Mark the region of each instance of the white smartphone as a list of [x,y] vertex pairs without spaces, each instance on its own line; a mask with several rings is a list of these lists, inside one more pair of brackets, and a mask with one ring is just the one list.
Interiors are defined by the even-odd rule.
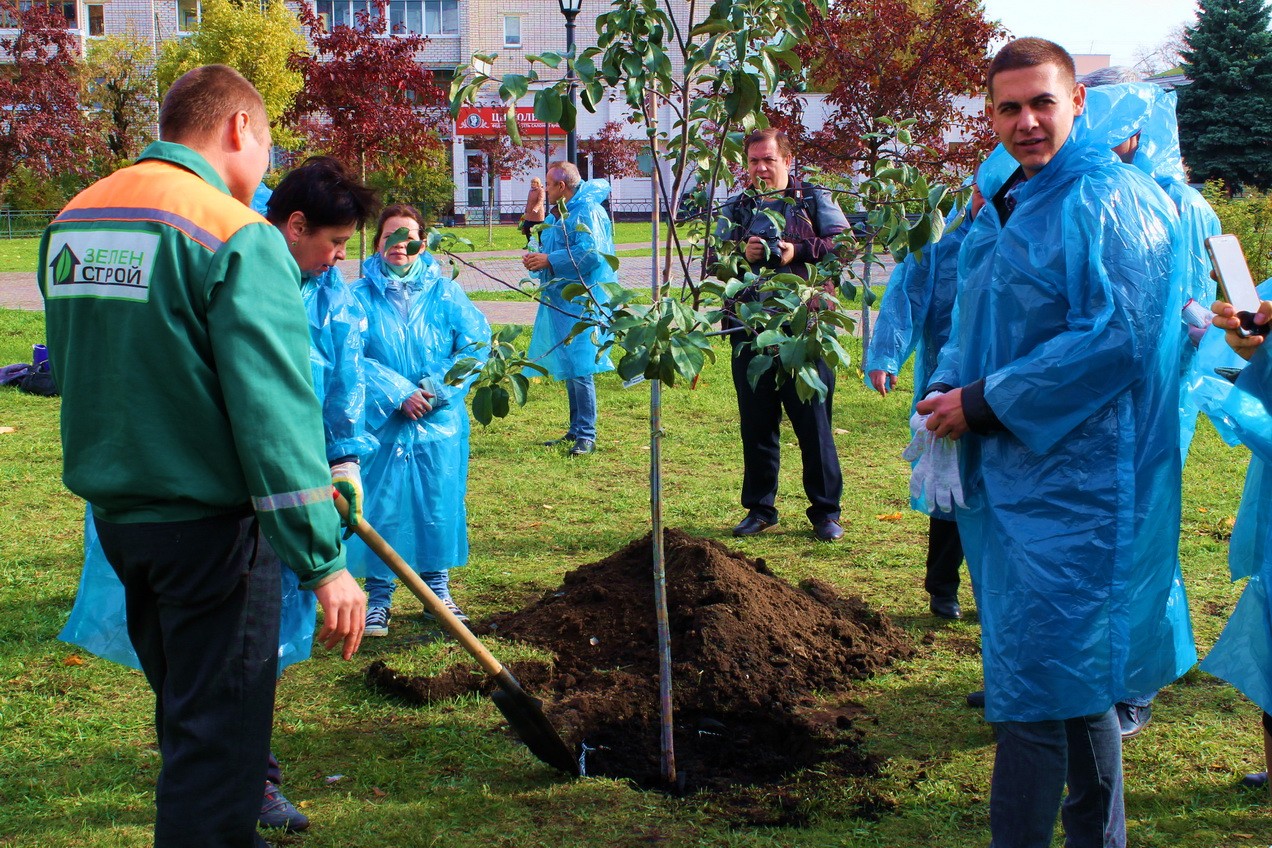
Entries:
[[1219,296],[1236,308],[1241,324],[1237,331],[1242,336],[1265,335],[1268,325],[1254,325],[1253,320],[1261,301],[1239,241],[1235,235],[1224,234],[1206,238],[1205,243],[1217,276]]

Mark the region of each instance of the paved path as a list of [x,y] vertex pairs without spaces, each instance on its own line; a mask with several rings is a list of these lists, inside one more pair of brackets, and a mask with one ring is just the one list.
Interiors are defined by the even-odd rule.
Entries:
[[[492,251],[458,254],[470,263],[454,262],[459,270],[458,281],[463,289],[470,292],[505,291],[516,287],[527,274],[521,263],[522,250]],[[34,273],[9,272],[0,274],[0,307],[39,311],[44,308]],[[535,302],[527,298],[523,301],[474,301],[492,324],[532,324],[537,306]],[[649,289],[654,274],[650,256],[621,257],[620,280],[627,288]],[[351,259],[338,263],[346,279],[352,281],[359,276],[358,260]],[[888,259],[883,270],[876,269],[872,277],[886,281],[893,263]],[[616,245],[617,252],[648,248],[641,244]]]

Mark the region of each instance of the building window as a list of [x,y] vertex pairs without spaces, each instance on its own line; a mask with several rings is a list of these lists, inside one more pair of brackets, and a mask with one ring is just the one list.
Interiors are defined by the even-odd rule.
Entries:
[[[47,9],[50,13],[59,14],[65,17],[69,29],[78,29],[77,2],[56,2],[56,0],[34,0],[34,5]],[[18,22],[13,15],[6,11],[0,11],[0,28],[17,28]],[[18,0],[18,10],[24,12],[30,10],[33,5],[33,0]]]
[[199,0],[177,0],[177,18],[178,32],[192,32],[196,30],[201,17]]
[[88,36],[105,36],[104,15],[104,5],[100,4],[87,4]]
[[357,14],[362,13],[374,15],[376,10],[374,5],[368,0],[317,0],[315,7],[318,14],[329,32],[336,26],[356,27],[358,23]]
[[[394,34],[413,35],[459,35],[458,0],[390,0],[389,6],[390,18],[390,32]],[[338,3],[346,0],[333,0]]]
[[521,48],[521,34],[520,17],[516,16],[504,16],[504,46],[507,48]]

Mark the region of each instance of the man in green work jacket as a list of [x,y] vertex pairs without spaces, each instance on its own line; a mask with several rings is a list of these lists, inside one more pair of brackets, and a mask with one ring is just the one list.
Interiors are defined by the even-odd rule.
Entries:
[[307,332],[297,268],[279,231],[247,206],[269,163],[270,137],[264,103],[256,89],[233,69],[213,65],[192,70],[174,83],[160,107],[160,138],[133,164],[87,188],[60,213],[41,240],[39,273],[53,374],[63,397],[61,425],[66,487],[91,503],[102,547],[125,587],[129,634],[156,699],[156,728],[163,762],[156,793],[155,846],[264,846],[255,829],[268,750],[276,673],[281,557],[316,594],[325,614],[319,639],[329,648],[341,643],[346,660],[357,650],[363,631],[365,596],[347,571],[326,457],[321,414],[311,383]]

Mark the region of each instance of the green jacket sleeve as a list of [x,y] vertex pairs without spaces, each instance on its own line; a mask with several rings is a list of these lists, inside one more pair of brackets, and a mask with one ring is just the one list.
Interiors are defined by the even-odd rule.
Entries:
[[207,321],[218,375],[241,467],[262,529],[279,555],[297,574],[303,588],[311,588],[345,566],[345,553],[340,544],[339,519],[333,504],[320,407],[312,385],[307,326],[301,298],[299,273],[278,230],[264,222],[242,228],[218,251],[206,281]]

